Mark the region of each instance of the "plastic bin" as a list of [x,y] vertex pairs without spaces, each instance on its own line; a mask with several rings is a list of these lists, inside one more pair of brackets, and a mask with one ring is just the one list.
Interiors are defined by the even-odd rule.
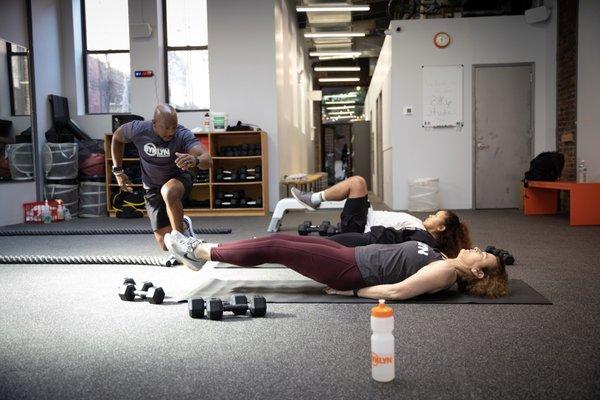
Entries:
[[104,182],[80,182],[79,189],[79,217],[84,218],[95,218],[105,216],[107,215],[106,192],[106,187]]
[[439,178],[434,178],[426,177],[424,178],[417,178],[409,179],[409,195],[408,210],[420,212],[427,211],[436,211],[439,207]]
[[10,144],[6,146],[5,153],[7,158],[12,179],[15,180],[29,180],[33,179],[34,170],[32,153],[33,147],[31,143],[19,143],[17,144]]
[[78,185],[54,184],[48,184],[48,182],[45,186],[45,193],[47,199],[59,199],[63,201],[64,205],[68,208],[70,213],[73,218],[77,217],[78,213],[78,206],[79,202],[78,191]]
[[73,179],[78,177],[78,143],[49,143],[49,142],[44,145],[43,157],[44,163],[44,170],[46,179]]

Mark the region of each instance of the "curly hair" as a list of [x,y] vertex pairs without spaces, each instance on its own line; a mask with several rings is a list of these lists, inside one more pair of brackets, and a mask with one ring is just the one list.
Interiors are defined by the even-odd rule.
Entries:
[[461,221],[457,215],[451,211],[444,210],[446,217],[444,221],[445,230],[437,233],[436,241],[437,240],[439,250],[446,254],[448,257],[452,258],[456,257],[461,249],[467,249],[472,247],[469,230],[465,223]]
[[457,281],[459,291],[466,293],[473,296],[493,298],[502,297],[508,295],[508,276],[503,259],[497,256],[493,256],[497,259],[497,267],[486,267],[481,269],[484,274],[484,277],[480,279],[472,278],[459,278]]

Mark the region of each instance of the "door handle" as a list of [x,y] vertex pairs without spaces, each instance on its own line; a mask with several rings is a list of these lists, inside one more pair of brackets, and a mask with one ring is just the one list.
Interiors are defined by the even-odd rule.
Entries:
[[489,148],[489,145],[485,145],[482,143],[477,143],[477,149],[481,150],[484,149]]

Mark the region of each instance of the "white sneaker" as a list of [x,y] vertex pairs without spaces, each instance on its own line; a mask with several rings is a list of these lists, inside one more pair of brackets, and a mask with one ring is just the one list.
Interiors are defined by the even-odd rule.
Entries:
[[198,271],[202,268],[206,261],[197,258],[194,254],[194,249],[199,245],[203,243],[203,241],[192,237],[188,237],[175,230],[170,233],[167,233],[164,238],[165,244],[170,252],[177,260],[185,265],[189,268],[195,271]]
[[188,216],[184,215],[183,218],[183,234],[188,237],[196,238],[196,236],[193,230],[192,219]]

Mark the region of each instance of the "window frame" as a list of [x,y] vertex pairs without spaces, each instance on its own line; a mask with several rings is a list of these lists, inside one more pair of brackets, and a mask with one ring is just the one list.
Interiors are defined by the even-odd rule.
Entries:
[[12,49],[12,43],[6,41],[7,51],[8,76],[9,90],[10,104],[11,112],[11,116],[16,117],[31,117],[31,89],[27,91],[30,98],[30,114],[16,114],[13,74],[12,61],[13,57],[25,57],[28,65],[28,80],[30,81],[29,86],[31,87],[31,77],[29,59],[29,51],[22,52],[14,51]]
[[[169,80],[168,57],[170,51],[183,51],[204,50],[208,51],[208,45],[204,46],[168,46],[167,5],[167,0],[162,0],[163,26],[163,39],[164,57],[165,97],[166,103],[169,103]],[[210,108],[196,109],[180,109],[176,107],[175,108],[177,112],[203,112],[210,111]]]
[[131,77],[131,60],[130,49],[126,50],[114,50],[110,49],[106,50],[88,50],[87,45],[87,24],[85,10],[85,0],[80,0],[81,18],[82,40],[82,49],[84,81],[84,90],[85,112],[86,115],[102,115],[125,114],[131,113],[131,110],[124,111],[120,112],[92,113],[89,111],[88,88],[88,69],[87,65],[88,55],[97,54],[119,54],[126,53],[130,55],[130,79]]

